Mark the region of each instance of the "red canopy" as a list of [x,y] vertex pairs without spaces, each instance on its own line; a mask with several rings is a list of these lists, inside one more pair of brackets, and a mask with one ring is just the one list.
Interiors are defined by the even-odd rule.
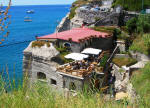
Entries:
[[110,34],[102,32],[97,31],[87,28],[76,28],[66,31],[56,33],[48,35],[43,36],[41,37],[37,37],[37,39],[54,39],[69,40],[70,39],[74,42],[79,42],[80,39],[83,39],[91,36],[95,36],[105,38]]

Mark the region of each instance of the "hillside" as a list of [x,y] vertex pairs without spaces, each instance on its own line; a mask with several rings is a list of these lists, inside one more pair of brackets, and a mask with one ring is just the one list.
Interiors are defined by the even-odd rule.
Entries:
[[[132,11],[140,11],[142,8],[142,0],[114,0],[114,2],[113,6],[121,5],[122,6],[127,10]],[[150,0],[143,0],[143,3],[144,9],[149,8],[150,8]]]

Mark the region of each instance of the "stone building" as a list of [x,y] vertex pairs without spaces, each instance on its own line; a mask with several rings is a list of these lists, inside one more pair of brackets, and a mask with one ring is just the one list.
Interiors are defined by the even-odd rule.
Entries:
[[113,39],[112,35],[111,35],[107,33],[97,31],[87,28],[83,27],[81,28],[76,28],[69,30],[61,32],[55,33],[53,34],[40,37],[37,37],[37,40],[42,40],[49,41],[53,43],[59,47],[63,46],[63,47],[65,46],[70,48],[72,52],[81,52],[84,48],[89,47],[105,50],[109,50],[112,49],[113,45]]
[[[38,81],[46,83],[59,90],[67,89],[70,90],[82,90],[84,86],[85,85],[89,87],[91,86],[91,80],[93,77],[93,72],[87,70],[86,72],[80,71],[75,71],[71,73],[64,72],[60,69],[63,65],[64,66],[69,64],[61,65],[61,66],[57,63],[51,60],[51,59],[59,54],[59,52],[55,49],[53,45],[51,43],[50,47],[47,47],[47,45],[42,46],[41,48],[37,47],[32,47],[32,41],[24,51],[23,66],[23,72],[27,74],[30,80],[30,84],[36,83]],[[103,77],[104,74],[102,73],[97,73],[97,76],[99,76]]]
[[[23,72],[25,73],[27,72],[29,76],[31,83],[38,82],[36,81],[41,81],[53,86],[54,87],[59,89],[63,89],[66,88],[70,90],[82,90],[84,86],[84,85],[91,86],[91,80],[93,77],[93,70],[92,72],[87,69],[88,70],[80,71],[81,70],[71,72],[69,73],[61,71],[60,68],[61,66],[52,58],[55,58],[59,53],[54,46],[60,46],[69,47],[72,53],[73,52],[80,52],[85,48],[90,47],[104,50],[108,50],[112,49],[113,45],[113,37],[107,33],[101,32],[96,31],[88,28],[78,28],[66,31],[40,37],[37,37],[37,41],[47,41],[51,42],[51,44],[49,48],[46,44],[44,46],[38,47],[32,47],[32,41],[29,45],[24,51],[23,66]],[[97,76],[101,76],[97,78],[100,78],[105,74],[101,73],[99,73],[95,75]]]

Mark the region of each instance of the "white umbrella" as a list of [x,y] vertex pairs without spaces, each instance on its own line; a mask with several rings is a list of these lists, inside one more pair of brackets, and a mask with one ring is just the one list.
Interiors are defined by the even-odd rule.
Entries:
[[90,54],[97,55],[101,53],[103,51],[99,49],[89,48],[87,48],[85,49],[80,53],[85,54]]
[[78,53],[72,53],[65,56],[65,58],[69,59],[78,60],[82,60],[89,57],[89,56],[84,54]]

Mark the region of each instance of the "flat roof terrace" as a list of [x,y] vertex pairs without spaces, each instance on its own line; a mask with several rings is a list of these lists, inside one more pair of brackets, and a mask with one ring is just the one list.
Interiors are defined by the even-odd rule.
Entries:
[[103,57],[105,52],[102,52],[97,58],[93,58],[92,62],[87,60],[85,61],[86,60],[76,61],[69,63],[65,64],[57,68],[57,70],[60,74],[68,76],[75,77],[81,79],[85,79],[83,78],[89,75],[93,72],[101,73],[104,71],[100,69],[99,64],[101,61],[100,61],[102,57]]

